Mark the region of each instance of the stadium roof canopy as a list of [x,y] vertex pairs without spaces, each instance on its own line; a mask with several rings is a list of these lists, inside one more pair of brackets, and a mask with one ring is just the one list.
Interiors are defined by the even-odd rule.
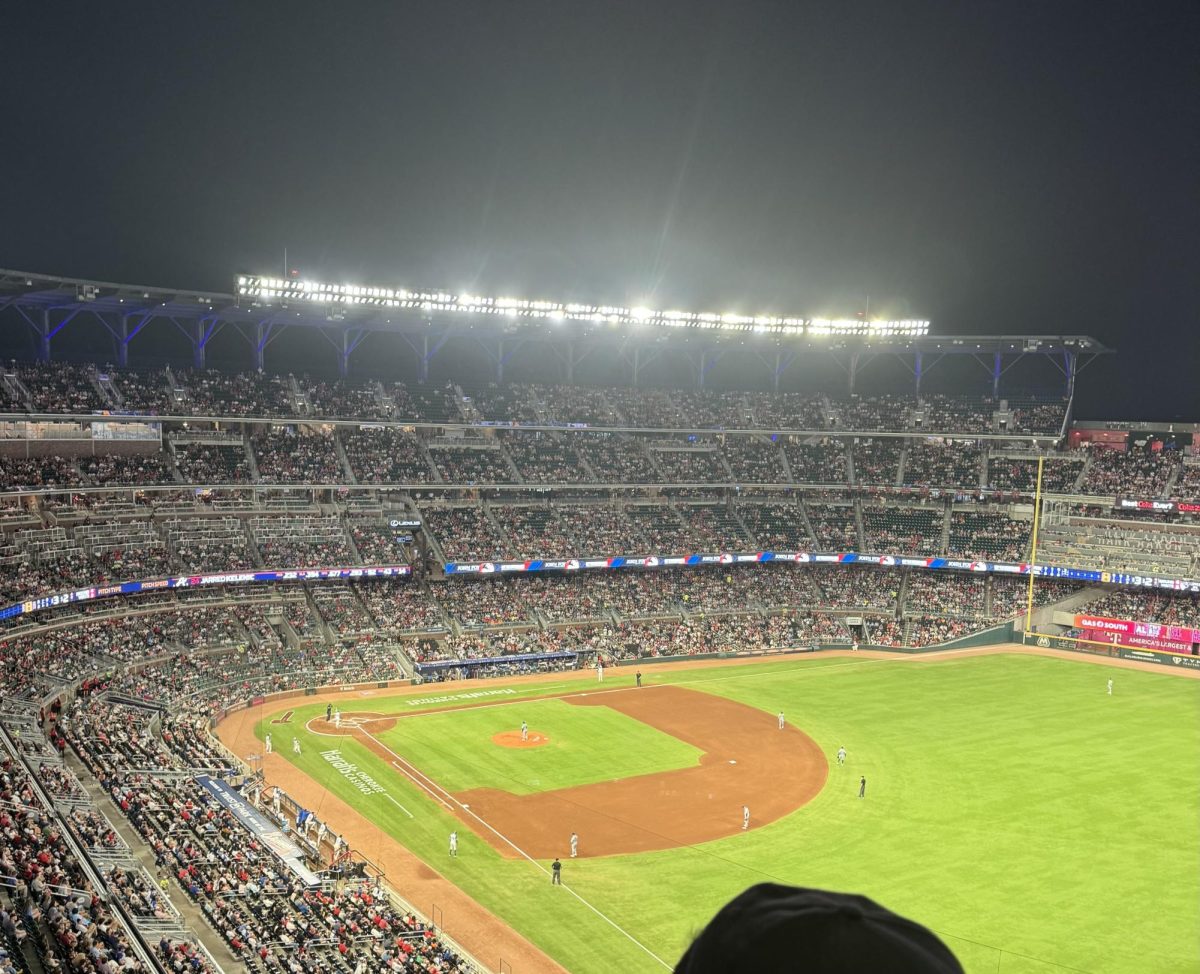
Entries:
[[265,348],[290,328],[316,329],[328,339],[342,375],[347,373],[353,352],[369,333],[386,332],[400,336],[414,349],[423,379],[429,363],[449,337],[466,336],[481,343],[494,363],[498,382],[516,346],[530,340],[550,341],[562,349],[569,383],[575,362],[596,348],[616,349],[631,361],[634,385],[646,360],[672,347],[694,358],[698,386],[728,343],[751,344],[773,376],[774,386],[798,352],[831,351],[847,373],[851,392],[859,365],[878,355],[898,355],[910,361],[918,392],[922,374],[942,355],[973,355],[991,372],[995,392],[1005,371],[1026,355],[1046,356],[1061,370],[1070,391],[1077,373],[1097,357],[1113,351],[1086,335],[931,335],[926,321],[877,321],[716,314],[475,297],[437,292],[411,292],[245,276],[236,277],[234,294],[117,283],[0,269],[0,311],[15,314],[35,333],[39,359],[52,360],[53,342],[79,316],[91,316],[112,334],[118,365],[127,366],[129,346],[147,327],[174,326],[191,342],[195,367],[204,367],[207,343],[223,328],[233,328],[247,341],[254,367],[262,369]]

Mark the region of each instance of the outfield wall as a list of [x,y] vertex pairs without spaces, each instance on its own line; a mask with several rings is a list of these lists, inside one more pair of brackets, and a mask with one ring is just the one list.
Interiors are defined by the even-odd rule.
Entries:
[[1082,654],[1128,660],[1171,667],[1200,670],[1200,655],[1182,654],[1089,640],[1065,636],[1022,632],[1020,641],[1025,645],[1035,645],[1039,647],[1065,650]]

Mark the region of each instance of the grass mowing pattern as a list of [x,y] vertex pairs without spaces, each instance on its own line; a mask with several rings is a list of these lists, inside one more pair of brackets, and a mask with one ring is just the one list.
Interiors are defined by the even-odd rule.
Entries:
[[[553,699],[491,705],[477,709],[415,716],[399,721],[394,729],[374,736],[454,794],[478,787],[492,787],[516,794],[525,794],[698,765],[702,753],[696,748],[625,715],[603,707],[580,707]],[[515,749],[492,744],[492,735],[504,731],[517,731],[523,718],[533,731],[548,735],[550,742],[537,748]]]
[[[1096,974],[1196,972],[1200,924],[1194,904],[1200,847],[1200,683],[1141,671],[1107,669],[1080,662],[1010,655],[921,663],[820,658],[749,667],[649,674],[657,682],[677,682],[786,715],[831,753],[844,743],[850,756],[815,801],[771,826],[693,848],[568,863],[563,877],[574,889],[672,964],[691,936],[723,902],[753,882],[768,880],[862,892],[931,926],[949,943],[971,973],[1047,974],[1060,966]],[[381,810],[393,835],[577,974],[663,969],[523,861],[506,861],[462,828],[459,860],[447,858],[444,844],[454,822],[371,755],[352,743],[342,748],[418,816],[412,820]],[[329,740],[315,739],[296,763],[345,797],[354,795],[315,752]],[[450,723],[444,747],[478,750],[477,734],[456,735]],[[860,773],[869,781],[866,800],[855,798]],[[276,750],[291,756],[277,724]],[[1110,675],[1116,684],[1112,698],[1103,691]]]

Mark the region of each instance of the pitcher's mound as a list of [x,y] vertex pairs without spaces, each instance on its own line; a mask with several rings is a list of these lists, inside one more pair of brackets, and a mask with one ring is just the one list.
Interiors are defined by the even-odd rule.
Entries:
[[528,740],[522,740],[520,731],[505,731],[493,735],[492,742],[500,747],[521,748],[529,748],[542,746],[549,743],[549,736],[530,730],[528,734]]

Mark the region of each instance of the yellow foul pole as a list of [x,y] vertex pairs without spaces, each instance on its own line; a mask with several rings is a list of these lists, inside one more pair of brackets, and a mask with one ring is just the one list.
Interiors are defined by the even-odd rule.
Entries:
[[1025,632],[1030,633],[1031,627],[1035,573],[1035,568],[1037,561],[1037,553],[1038,533],[1042,501],[1042,483],[1044,460],[1044,456],[1039,456],[1038,463],[1033,523],[1029,578],[1027,597],[1027,609],[1025,625]]

